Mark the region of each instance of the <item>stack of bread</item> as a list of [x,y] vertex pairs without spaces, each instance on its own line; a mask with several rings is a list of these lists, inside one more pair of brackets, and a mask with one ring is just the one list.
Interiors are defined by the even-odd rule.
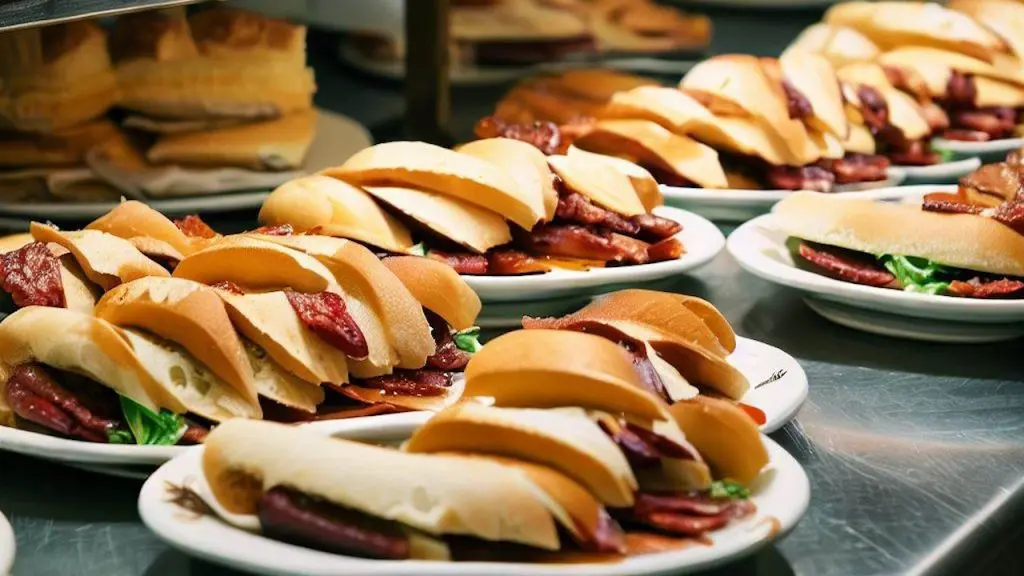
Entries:
[[397,257],[381,260],[356,242],[324,236],[294,236],[286,226],[220,237],[195,216],[174,223],[142,203],[125,202],[83,230],[65,231],[33,222],[30,235],[8,240],[0,251],[0,308],[13,312],[0,322],[0,421],[76,439],[110,443],[169,444],[198,441],[210,426],[233,417],[264,418],[288,421],[349,417],[400,411],[441,409],[461,397],[461,372],[478,346],[474,324],[481,302],[456,273],[444,264],[425,258]]
[[118,100],[118,88],[107,52],[107,37],[103,29],[93,22],[74,22],[0,34],[0,141],[0,201],[7,202],[67,199],[117,199],[116,192],[99,182],[85,166],[85,154],[92,147],[116,136],[116,128],[104,115]]
[[193,168],[237,168],[245,170],[279,172],[299,169],[313,138],[317,118],[311,102],[315,87],[312,70],[305,66],[305,28],[284,21],[234,9],[217,7],[195,13],[187,19],[183,9],[138,13],[119,18],[111,33],[110,50],[122,96],[120,105],[129,112],[124,124],[149,138],[120,139],[103,149],[101,157],[115,173],[142,174],[150,167],[169,165]]
[[[708,17],[683,13],[675,8],[658,4],[652,0],[562,0],[555,2],[544,0],[455,0],[450,11],[450,48],[455,64],[501,65],[542,63],[584,55],[609,53],[660,54],[684,51],[689,52],[706,48],[710,42],[711,24]],[[352,46],[370,58],[381,60],[399,60],[404,57],[404,48],[399,40],[370,35],[355,35]]]
[[930,3],[902,2],[848,2],[829,9],[823,22],[806,29],[787,50],[820,54],[849,73],[842,79],[848,85],[886,85],[885,89],[909,95],[925,110],[927,119],[936,133],[949,140],[984,141],[1000,140],[1020,135],[1019,118],[1024,109],[1024,46],[1021,41],[1024,30],[1024,4],[999,0],[954,0],[946,7]]

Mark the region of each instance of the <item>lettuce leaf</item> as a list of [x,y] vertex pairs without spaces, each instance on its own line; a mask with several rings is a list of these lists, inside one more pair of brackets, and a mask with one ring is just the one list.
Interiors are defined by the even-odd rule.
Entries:
[[710,496],[714,499],[748,499],[750,496],[750,490],[739,483],[731,480],[726,479],[712,482],[710,489]]
[[121,396],[121,407],[136,444],[143,445],[175,445],[187,430],[187,426],[182,417],[165,410],[156,413],[126,397]]
[[945,163],[952,162],[956,160],[956,156],[954,152],[950,150],[946,149],[937,149],[933,151],[939,156],[940,163]]
[[111,444],[134,444],[135,440],[132,434],[129,430],[119,429],[108,430],[107,433],[108,442]]
[[406,252],[410,255],[425,257],[427,254],[427,248],[425,243],[421,242],[416,244],[409,248],[410,249]]
[[475,353],[484,347],[479,343],[480,327],[472,327],[458,332],[453,337],[456,347],[463,351],[470,353]]
[[882,255],[880,260],[888,271],[894,275],[905,291],[932,294],[942,294],[948,290],[950,282],[943,280],[942,276],[947,276],[951,271],[945,267],[923,258],[892,255]]

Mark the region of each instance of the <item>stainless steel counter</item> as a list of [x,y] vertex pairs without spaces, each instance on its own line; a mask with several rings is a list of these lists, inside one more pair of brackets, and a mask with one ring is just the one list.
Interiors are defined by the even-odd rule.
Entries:
[[[1024,364],[1022,342],[980,346],[948,346],[896,340],[859,333],[830,324],[812,313],[795,294],[742,273],[726,253],[694,276],[671,284],[672,289],[706,298],[723,310],[740,334],[783,348],[800,360],[810,378],[811,396],[795,422],[773,436],[806,466],[814,495],[807,515],[788,539],[744,562],[721,568],[719,574],[820,575],[920,573],[1023,574],[1024,514]],[[15,576],[57,575],[152,576],[225,574],[226,570],[185,556],[160,543],[140,523],[134,506],[139,482],[115,479],[0,452],[0,508],[12,521],[19,544]],[[317,66],[322,88],[317,103],[342,111],[374,125],[401,107],[401,93],[387,86],[341,75],[327,62]],[[718,51],[746,49],[773,54],[814,15],[732,17],[719,23]],[[471,91],[455,95],[455,108],[461,136],[493,99],[493,93]],[[246,216],[219,224],[230,229],[247,227]]]

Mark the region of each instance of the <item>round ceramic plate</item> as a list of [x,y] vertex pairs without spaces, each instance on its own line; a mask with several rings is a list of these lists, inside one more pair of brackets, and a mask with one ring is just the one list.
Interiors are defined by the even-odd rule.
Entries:
[[725,238],[713,223],[691,212],[663,206],[655,209],[654,213],[681,223],[684,228],[676,237],[683,243],[686,253],[676,260],[640,265],[590,269],[585,271],[557,269],[544,274],[521,276],[462,276],[484,302],[534,301],[570,295],[584,295],[610,291],[624,286],[666,278],[690,271],[708,263],[724,248]]
[[[466,64],[452,66],[449,76],[451,84],[462,86],[479,86],[500,84],[537,74],[554,73],[567,70],[583,68],[600,68],[639,73],[682,77],[697,61],[683,60],[671,60],[646,57],[612,57],[602,60],[588,60],[553,62],[527,66],[493,66]],[[405,77],[405,62],[400,60],[383,60],[370,58],[343,42],[338,49],[339,59],[346,64],[368,75],[395,81],[402,81]]]
[[[321,552],[273,540],[239,529],[212,517],[191,515],[169,501],[168,486],[188,486],[205,498],[210,498],[201,470],[202,447],[191,450],[160,468],[144,485],[139,497],[139,511],[143,521],[158,537],[192,555],[228,566],[257,573],[332,576],[339,574],[354,575],[463,576],[569,576],[605,576],[689,573],[748,555],[790,531],[805,512],[809,502],[810,490],[807,476],[797,461],[771,439],[763,437],[771,462],[753,488],[752,499],[758,510],[752,518],[732,524],[710,535],[711,544],[628,558],[618,563],[588,564],[534,564],[487,562],[448,563],[444,562],[367,560]],[[395,442],[408,437],[419,424],[400,421],[391,426],[369,423],[339,421],[333,431],[321,428],[324,432],[360,440]]]
[[959,157],[978,157],[984,162],[996,162],[1004,160],[1007,154],[1024,146],[1024,138],[1013,138],[984,142],[974,142],[951,140],[936,137],[932,142],[932,147],[939,151],[948,151]]
[[14,564],[16,545],[14,533],[10,524],[1,512],[0,515],[0,576],[6,576],[11,573]]
[[765,423],[759,427],[765,433],[771,433],[781,428],[793,418],[808,396],[808,382],[806,374],[798,362],[789,354],[768,344],[742,337],[737,337],[737,349],[727,358],[728,362],[740,371],[749,380],[750,390],[740,401],[761,410],[765,415]]
[[932,295],[866,286],[838,280],[796,267],[786,244],[786,235],[773,225],[773,217],[769,214],[745,223],[731,234],[728,241],[729,252],[745,270],[768,281],[801,290],[811,308],[826,318],[842,325],[864,331],[899,337],[940,342],[985,342],[1007,340],[1024,335],[1024,300],[985,300]]
[[960,178],[976,170],[982,163],[978,157],[972,157],[928,166],[897,166],[892,169],[904,174],[905,178],[903,184],[907,185],[914,184],[956,184]]
[[[348,117],[320,109],[318,118],[317,135],[308,152],[304,169],[308,171],[315,171],[331,165],[339,164],[356,152],[371,145],[373,140],[366,128]],[[271,190],[259,190],[162,198],[146,198],[147,204],[168,216],[177,216],[199,213],[222,212],[258,208],[269,194]],[[117,206],[119,202],[91,202],[85,203],[63,202],[40,202],[24,203],[0,202],[0,214],[30,219],[77,220],[95,219]]]
[[[714,221],[742,222],[768,212],[774,204],[792,194],[791,190],[769,190],[711,189],[663,186],[661,188],[667,204],[686,209]],[[831,195],[846,195],[875,200],[897,200],[915,193],[912,187],[898,186],[905,176],[897,170],[891,170],[886,181],[853,186],[840,189]]]

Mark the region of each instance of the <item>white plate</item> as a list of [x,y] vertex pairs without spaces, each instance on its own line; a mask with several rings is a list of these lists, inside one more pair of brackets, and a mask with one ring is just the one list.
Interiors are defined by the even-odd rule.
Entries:
[[904,184],[955,184],[962,177],[976,170],[982,163],[978,157],[971,157],[958,160],[927,166],[897,166],[893,168],[905,175]]
[[[339,164],[356,152],[371,145],[373,140],[366,128],[348,117],[320,109],[316,136],[305,161],[306,169],[318,170],[331,165]],[[228,211],[258,208],[269,194],[270,190],[249,191],[164,198],[151,198],[146,201],[153,208],[169,216]],[[94,202],[84,203],[62,202],[6,203],[0,201],[0,214],[23,217],[28,219],[81,220],[97,218],[117,206],[118,202]]]
[[[794,192],[789,190],[762,190],[714,189],[675,187],[661,185],[661,189],[667,204],[686,209],[714,221],[742,222],[769,212],[772,206]],[[912,187],[897,185],[904,179],[904,173],[892,169],[889,174],[889,179],[880,183],[867,183],[868,188],[829,193],[830,195],[854,197],[873,200],[897,200],[920,193]]]
[[[553,73],[568,70],[584,68],[604,68],[637,73],[656,74],[680,77],[692,68],[697,60],[672,60],[647,57],[610,57],[603,60],[571,60],[523,66],[509,65],[485,65],[465,64],[453,65],[448,73],[452,85],[467,86],[479,86],[499,84],[538,74]],[[401,82],[405,77],[405,64],[403,60],[383,60],[370,58],[343,41],[338,50],[339,59],[346,64],[368,75]]]
[[583,271],[557,269],[545,274],[525,276],[462,276],[484,302],[535,301],[574,294],[583,295],[610,291],[629,285],[663,279],[687,272],[706,264],[724,249],[725,237],[713,223],[691,212],[663,206],[655,209],[654,213],[681,223],[684,229],[676,236],[683,244],[687,251],[680,259],[650,264],[604,268],[595,268]]
[[1024,335],[1024,300],[987,300],[931,295],[867,286],[842,281],[797,268],[785,244],[786,235],[775,227],[772,215],[764,215],[744,224],[732,233],[727,241],[729,251],[742,268],[755,275],[775,283],[801,290],[811,308],[830,320],[855,329],[892,336],[940,342],[985,342],[1005,340]]
[[932,142],[932,147],[936,150],[947,150],[959,156],[979,157],[983,162],[996,162],[1004,160],[1007,154],[1024,146],[1024,138],[1013,138],[984,142],[975,142],[951,140],[936,137]]
[[[203,495],[208,495],[200,465],[203,447],[196,448],[164,465],[145,483],[139,497],[139,512],[144,523],[159,537],[171,545],[206,560],[257,573],[328,576],[385,575],[433,576],[450,575],[567,576],[605,576],[689,573],[748,555],[790,531],[805,512],[810,498],[809,480],[799,463],[770,438],[762,437],[769,453],[771,469],[763,474],[751,497],[759,509],[753,518],[735,523],[711,535],[712,544],[629,558],[619,563],[589,564],[531,564],[484,562],[447,563],[423,561],[386,561],[361,559],[317,551],[269,539],[231,526],[212,517],[195,517],[168,501],[167,486],[186,484]],[[393,441],[408,437],[418,424],[402,423],[387,427],[365,422],[339,422],[333,433],[340,436]],[[778,521],[778,532],[772,530],[770,517]]]
[[742,337],[737,337],[737,349],[727,358],[728,362],[746,376],[750,384],[751,388],[741,401],[764,412],[767,421],[760,427],[763,433],[771,433],[781,428],[793,418],[808,396],[808,382],[806,374],[798,362],[789,354],[768,344]]
[[0,515],[0,576],[6,576],[11,573],[15,559],[16,543],[14,534],[10,524],[1,512]]

